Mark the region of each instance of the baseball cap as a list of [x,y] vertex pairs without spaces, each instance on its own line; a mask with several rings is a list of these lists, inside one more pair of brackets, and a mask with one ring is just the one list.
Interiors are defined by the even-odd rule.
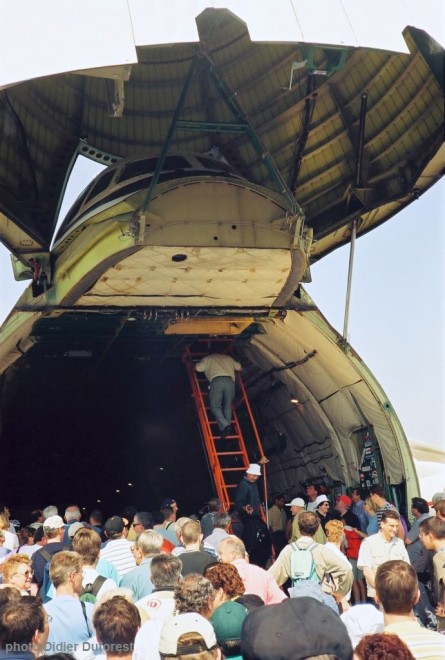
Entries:
[[237,602],[227,601],[217,607],[213,613],[210,620],[214,628],[218,644],[223,644],[227,641],[232,640],[240,640],[242,627],[244,621],[248,613],[247,609]]
[[318,496],[315,501],[316,507],[317,509],[319,505],[324,502],[329,502],[329,501],[328,497],[324,494],[322,494]]
[[[214,629],[211,623],[199,614],[195,613],[183,613],[174,616],[165,622],[161,630],[159,645],[158,649],[160,654],[177,656],[195,654],[210,650],[215,647],[217,643]],[[203,641],[193,645],[184,645],[178,644],[179,637],[188,633],[195,633],[202,637]]]
[[72,540],[78,530],[84,527],[83,523],[76,521],[69,526],[68,531],[68,537]]
[[44,522],[44,527],[46,528],[55,529],[59,529],[63,527],[64,527],[64,522],[62,518],[58,515],[54,515],[47,518]]
[[306,505],[305,501],[301,498],[298,497],[293,499],[292,498],[291,502],[286,504],[285,506],[294,506],[305,507]]
[[123,531],[125,524],[123,518],[119,516],[113,516],[107,520],[104,527],[104,531],[109,532],[115,532],[120,533]]
[[433,507],[440,501],[445,499],[445,492],[436,492],[432,497],[432,505]]
[[171,505],[176,504],[176,500],[172,498],[164,498],[161,503],[161,509],[168,506],[173,506]]
[[288,599],[279,604],[261,607],[249,613],[242,627],[241,649],[243,660],[289,660],[301,660],[312,656],[327,655],[334,655],[340,660],[351,660],[353,653],[352,645],[346,628],[334,611],[325,605],[310,597],[299,597]]
[[258,476],[261,476],[261,467],[259,464],[253,463],[254,464],[250,464],[246,470],[246,473]]
[[346,495],[341,495],[336,499],[339,501],[343,502],[346,506],[351,507],[352,503],[352,502],[351,498]]

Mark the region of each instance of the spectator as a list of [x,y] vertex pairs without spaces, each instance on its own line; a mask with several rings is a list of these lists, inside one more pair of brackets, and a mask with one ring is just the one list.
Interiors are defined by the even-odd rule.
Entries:
[[[38,657],[43,653],[49,634],[48,618],[39,600],[32,596],[23,596],[18,599],[11,599],[4,607],[0,608],[0,655],[3,660]],[[7,650],[15,648],[19,649],[16,651]]]
[[211,498],[208,503],[208,512],[204,514],[201,520],[201,527],[204,539],[209,536],[213,532],[214,526],[214,520],[215,514],[219,512],[223,512],[221,508],[221,501],[217,498]]
[[369,522],[368,515],[365,509],[364,495],[362,489],[358,487],[351,488],[352,512],[358,517],[360,524],[360,529],[363,533],[367,533],[367,529]]
[[228,538],[230,536],[229,531],[231,524],[231,518],[229,514],[224,512],[215,513],[213,518],[214,524],[214,528],[212,532],[205,540],[204,550],[209,544],[213,549],[216,557],[219,544],[224,538]]
[[101,598],[104,594],[117,588],[117,584],[115,580],[108,578],[97,570],[99,558],[101,542],[99,534],[92,529],[83,527],[77,531],[73,538],[73,550],[80,555],[82,562],[82,587],[93,595],[97,599]]
[[213,604],[214,609],[227,600],[235,600],[245,592],[244,584],[236,567],[231,564],[227,564],[219,562],[210,564],[204,569],[204,575],[212,584],[215,590],[215,596]]
[[124,537],[124,521],[122,517],[118,516],[113,516],[106,521],[104,528],[105,535],[109,542],[100,550],[100,557],[105,559],[114,565],[120,578],[136,566],[136,562],[131,549],[133,544]]
[[95,530],[100,536],[103,530],[103,523],[104,519],[102,511],[98,509],[93,509],[90,513],[89,519],[89,523],[94,530]]
[[10,531],[10,522],[8,513],[9,509],[5,507],[6,510],[0,513],[0,530],[3,531],[4,537],[4,541],[3,545],[8,551],[12,551],[18,549],[19,545],[18,535]]
[[0,587],[1,588],[8,586],[18,588],[22,596],[30,595],[29,594],[32,584],[32,571],[30,558],[25,554],[13,554],[3,563],[3,581]]
[[93,635],[92,620],[93,604],[79,601],[79,596],[82,591],[82,562],[79,554],[71,551],[61,551],[52,557],[49,571],[50,577],[55,589],[55,597],[43,605],[50,619],[50,627],[49,642],[54,644],[63,643],[80,643],[87,640]]
[[11,552],[8,548],[4,547],[4,545],[6,538],[5,532],[2,530],[0,530],[0,563],[4,561],[4,560],[10,553]]
[[159,554],[152,558],[150,569],[151,580],[154,586],[152,593],[136,602],[136,605],[140,611],[142,620],[145,621],[149,619],[164,620],[173,614],[174,608],[174,595],[173,593],[181,578],[182,563],[179,559],[171,555],[163,554]]
[[236,537],[229,537],[221,542],[218,549],[219,560],[224,563],[231,564],[235,566],[243,581],[246,593],[258,595],[266,604],[278,603],[287,598],[284,592],[280,590],[275,579],[274,575],[258,566],[248,563],[246,556],[246,549],[242,541]]
[[434,593],[436,605],[437,627],[440,632],[445,631],[445,605],[444,601],[445,577],[445,522],[439,518],[435,517],[430,517],[419,524],[419,533],[421,541],[426,549],[434,551],[433,559],[434,579]]
[[[293,518],[291,530],[290,542],[296,541],[301,537],[301,533],[299,525],[299,517],[301,513],[305,511],[305,503],[303,499],[299,497],[293,499],[290,503],[285,505],[290,507],[290,511]],[[313,538],[315,542],[322,544],[326,544],[326,538],[321,524],[319,525]]]
[[242,626],[248,614],[248,610],[244,607],[236,602],[226,601],[217,607],[214,611],[210,620],[215,631],[217,641],[222,651],[225,658],[240,658]]
[[412,565],[414,565],[421,551],[422,545],[419,536],[419,529],[420,523],[430,517],[429,505],[425,499],[418,497],[414,497],[411,501],[411,512],[414,518],[413,525],[406,535],[405,542],[409,558]]
[[351,509],[352,505],[352,499],[346,495],[342,494],[343,495],[338,496],[336,502],[335,509],[337,513],[336,517],[342,521],[344,525],[350,527],[354,529],[360,529],[360,522],[356,515],[352,513]]
[[[64,534],[64,525],[63,520],[58,514],[45,518],[43,526],[44,537],[46,541],[45,545],[34,553],[32,557],[33,581],[41,588],[45,575],[45,569],[54,555],[64,549],[62,541]],[[46,596],[46,593],[41,596]]]
[[166,525],[171,521],[168,517],[173,515],[173,509],[170,507],[164,507],[163,511],[155,511],[151,513],[153,524],[153,529],[164,537],[170,544],[171,552],[177,544],[178,546],[178,539],[176,531],[176,522],[174,528],[166,529]]
[[305,492],[307,500],[306,510],[315,512],[317,507],[317,503],[316,501],[318,497],[321,493],[321,490],[319,485],[312,482],[306,483]]
[[210,554],[200,550],[200,546],[202,539],[200,523],[196,521],[190,521],[183,526],[181,532],[181,537],[185,547],[185,551],[181,554],[182,568],[182,575],[185,576],[191,573],[198,573],[202,575],[205,566],[213,562],[213,560]]
[[171,659],[187,656],[196,660],[202,659],[209,660],[220,658],[220,651],[217,645],[214,629],[210,622],[198,614],[191,612],[189,613],[184,613],[172,618],[165,623],[162,629],[159,645],[159,652],[161,656]]
[[373,600],[375,595],[375,576],[379,565],[391,559],[399,559],[404,561],[409,564],[409,558],[404,544],[402,540],[396,536],[400,525],[400,517],[397,511],[393,508],[388,508],[381,512],[380,532],[363,540],[360,548],[357,562],[358,568],[362,570],[367,584],[367,594],[369,599]]
[[329,521],[333,519],[333,515],[330,511],[330,502],[326,495],[322,494],[316,498],[316,512],[320,520],[320,527],[326,534],[326,525]]
[[379,633],[364,636],[354,651],[354,659],[359,660],[414,660],[414,656],[404,642],[396,634]]
[[[332,550],[340,560],[344,562],[347,567],[354,573],[352,564],[340,549],[343,543],[343,538],[344,530],[342,522],[338,520],[330,520],[326,526],[326,532],[327,542],[324,547]],[[351,595],[351,591],[349,591],[341,601],[341,611],[346,611],[349,607],[349,603]]]
[[331,601],[334,608],[335,602],[344,598],[352,587],[353,578],[351,569],[330,549],[321,544],[315,542],[315,534],[320,525],[318,517],[314,512],[306,511],[299,514],[299,524],[301,532],[301,536],[297,543],[297,550],[290,544],[282,551],[274,564],[270,567],[268,572],[274,577],[279,585],[284,584],[291,576],[291,557],[293,552],[298,552],[298,548],[305,549],[312,547],[311,551],[320,583],[321,590],[326,598],[326,602]]
[[275,552],[278,555],[287,543],[285,535],[285,531],[287,522],[287,516],[284,509],[285,503],[285,495],[280,494],[275,496],[273,505],[269,508],[268,515],[268,522],[272,535],[272,541]]
[[165,621],[172,617],[175,607],[174,590],[178,585],[181,578],[181,571],[182,565],[180,559],[168,554],[161,554],[153,557],[151,564],[151,577],[154,587],[153,592],[148,596],[138,601],[136,605],[140,613],[143,624],[136,635],[134,653],[134,660],[154,660],[159,657],[158,647],[162,627]]
[[210,581],[199,574],[191,573],[185,577],[177,585],[174,592],[175,604],[177,613],[197,613],[208,619],[211,615],[213,611],[213,603],[215,596],[215,591]]
[[93,621],[97,639],[100,644],[105,648],[105,653],[107,658],[120,658],[124,660],[131,660],[134,647],[135,638],[141,623],[140,615],[137,607],[121,596],[115,596],[99,605],[95,611]]
[[368,525],[365,531],[368,536],[375,534],[379,531],[379,522],[377,516],[378,506],[372,501],[371,497],[367,497],[365,501],[364,506],[365,511],[368,516]]
[[22,545],[19,549],[19,552],[26,555],[31,558],[34,553],[39,550],[41,546],[35,542],[36,528],[29,526],[22,529],[20,533],[21,541]]
[[161,552],[162,545],[164,540],[162,536],[153,530],[146,530],[138,535],[132,549],[136,561],[137,567],[125,574],[122,579],[121,586],[131,588],[134,601],[137,601],[151,593],[153,589],[153,584],[150,578],[150,566],[153,557]]
[[370,497],[373,503],[377,505],[377,510],[376,514],[379,527],[381,522],[383,512],[388,510],[395,511],[399,514],[399,524],[396,535],[403,540],[405,535],[405,531],[402,523],[400,517],[400,515],[395,506],[388,501],[387,501],[384,489],[380,487],[374,486],[370,488]]
[[300,597],[286,600],[282,603],[268,607],[261,607],[249,613],[243,625],[241,641],[241,652],[244,660],[297,660],[305,658],[315,658],[319,656],[334,657],[338,660],[352,660],[352,646],[346,629],[337,615],[327,606],[310,597]]
[[48,506],[44,508],[42,513],[43,517],[43,523],[49,518],[54,516],[58,516],[58,510],[57,506],[53,505],[48,505]]
[[390,560],[380,565],[377,569],[375,577],[375,601],[383,608],[385,632],[396,634],[401,638],[416,657],[429,658],[445,658],[445,637],[436,632],[422,628],[415,618],[412,611],[419,598],[419,592],[417,578],[413,568],[406,562],[402,560]]

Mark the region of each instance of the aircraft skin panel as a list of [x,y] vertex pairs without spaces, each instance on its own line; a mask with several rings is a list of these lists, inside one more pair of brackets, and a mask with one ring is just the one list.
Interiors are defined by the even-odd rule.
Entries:
[[[246,357],[263,371],[272,372],[270,381],[262,380],[259,386],[267,391],[267,385],[277,381],[284,384],[285,388],[274,387],[268,401],[266,416],[275,427],[292,439],[288,455],[279,457],[280,466],[272,458],[269,470],[270,477],[286,468],[288,476],[303,480],[305,476],[318,477],[326,469],[332,478],[351,484],[356,480],[360,457],[353,439],[355,431],[367,424],[373,427],[384,462],[385,473],[390,483],[400,483],[405,479],[413,497],[418,486],[414,465],[406,437],[395,413],[383,390],[361,360],[349,345],[342,346],[340,335],[330,326],[317,310],[301,313],[289,312],[284,320],[272,319],[261,322],[266,334],[259,334],[242,350]],[[309,303],[311,299],[305,292],[302,297]],[[290,403],[290,397],[298,399],[298,404]]]
[[[78,305],[100,305],[139,306],[143,305],[247,307],[272,306],[286,284],[288,277],[292,278],[294,290],[298,285],[306,263],[302,258],[296,260],[300,267],[289,275],[292,267],[290,250],[243,248],[234,249],[221,247],[215,248],[204,247],[184,248],[157,246],[146,246],[104,273],[98,280],[78,301]],[[175,262],[174,257],[178,255],[184,260]]]
[[[439,82],[441,46],[420,30],[408,26],[403,33],[411,52],[407,54],[373,49],[329,46],[318,43],[255,43],[251,39],[245,24],[228,11],[208,8],[196,19],[201,42],[138,48],[138,62],[133,65],[128,80],[117,81],[108,97],[103,78],[67,73],[33,79],[6,89],[0,109],[2,125],[7,128],[0,139],[0,211],[41,242],[45,250],[50,245],[66,174],[81,143],[120,159],[148,152],[159,154],[170,134],[169,152],[209,152],[215,145],[243,177],[256,184],[282,193],[267,164],[268,157],[303,209],[307,227],[313,228],[315,240],[335,233],[339,227],[350,226],[354,218],[408,195],[443,141],[443,91]],[[178,104],[197,48],[202,48],[200,59],[180,110]],[[17,256],[23,251],[13,234],[4,241]],[[120,117],[113,115],[115,103],[122,109]],[[338,245],[333,242],[319,258]],[[362,113],[363,94],[367,95],[366,107]],[[177,120],[176,131],[171,127],[174,116]],[[442,169],[434,173],[440,179]]]

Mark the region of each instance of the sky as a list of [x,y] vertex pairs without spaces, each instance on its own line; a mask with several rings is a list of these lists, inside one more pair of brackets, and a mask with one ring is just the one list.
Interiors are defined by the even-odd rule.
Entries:
[[[445,348],[444,344],[445,316],[444,308],[445,290],[445,233],[444,228],[445,206],[445,183],[444,179],[399,214],[379,228],[357,240],[354,261],[348,339],[381,384],[400,419],[410,443],[421,443],[445,450]],[[312,283],[305,286],[308,292],[332,325],[342,334],[349,255],[349,247],[345,245],[312,267]],[[425,28],[441,43],[445,44],[445,23],[437,20],[440,11],[440,0],[428,0],[421,4],[406,0],[398,0],[392,4],[407,11],[405,23]],[[6,317],[26,284],[14,281],[7,251],[0,243],[0,322]],[[66,196],[62,214],[93,175],[90,167],[82,167]],[[443,470],[443,465],[431,464],[429,474]],[[445,478],[438,475],[436,490],[445,485]]]

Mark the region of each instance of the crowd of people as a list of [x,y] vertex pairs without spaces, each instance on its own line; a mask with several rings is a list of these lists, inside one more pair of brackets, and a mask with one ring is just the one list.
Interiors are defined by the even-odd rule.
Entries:
[[203,660],[214,658],[244,658],[248,660],[283,660],[316,657],[364,660],[383,658],[445,658],[445,499],[445,493],[435,493],[431,505],[419,496],[412,499],[409,520],[405,519],[377,486],[365,494],[357,487],[335,495],[322,485],[308,482],[304,491],[289,499],[278,493],[273,499],[265,523],[257,485],[262,465],[251,463],[237,489],[233,510],[226,512],[218,499],[213,497],[200,521],[197,515],[180,516],[177,502],[167,497],[153,513],[129,507],[105,520],[100,510],[93,510],[85,521],[78,505],[68,505],[62,514],[53,504],[32,512],[27,526],[15,528],[7,505],[0,505],[0,660],[29,660],[41,656],[54,656],[54,660],[113,658],[152,660],[164,657]]

